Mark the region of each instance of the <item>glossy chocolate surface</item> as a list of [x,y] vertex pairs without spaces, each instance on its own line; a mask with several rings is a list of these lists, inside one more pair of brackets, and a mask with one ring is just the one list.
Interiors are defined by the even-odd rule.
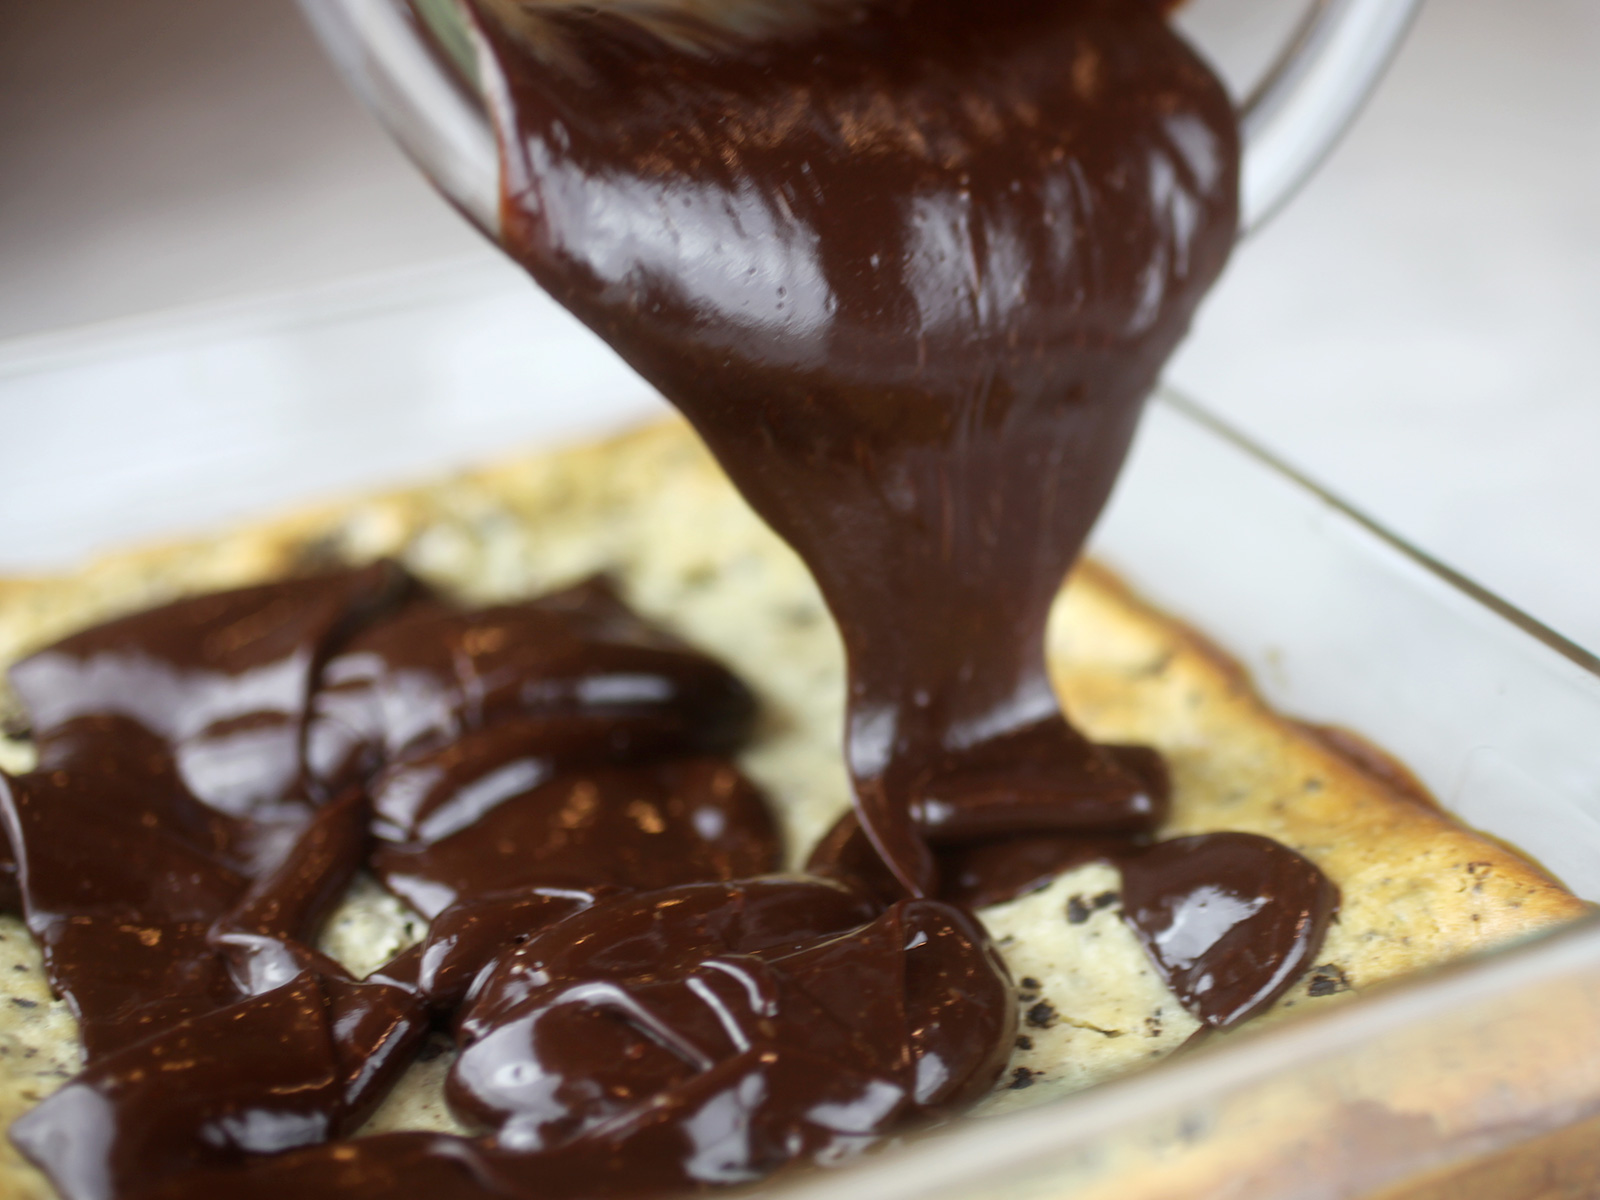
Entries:
[[[1340,900],[1336,886],[1309,860],[1271,839],[1238,832],[1213,833],[1152,843],[1144,832],[1121,837],[1053,832],[1027,823],[1028,808],[1021,808],[1018,822],[1005,834],[937,848],[942,900],[972,909],[1006,902],[1048,886],[1060,873],[1096,860],[1117,867],[1123,879],[1119,913],[1143,945],[1155,968],[1186,1009],[1212,1028],[1227,1028],[1261,1012],[1284,993],[1311,963]],[[873,851],[853,813],[847,813],[813,848],[806,870],[847,883],[866,895],[890,900],[897,884]]]
[[170,745],[177,770],[191,793],[209,806],[240,818],[289,799],[299,782],[302,739],[313,678],[323,664],[318,657],[363,620],[399,600],[409,581],[388,563],[365,570],[196,597],[87,630],[19,662],[9,670],[11,682],[29,712],[35,739],[44,744],[76,717],[121,715],[134,721]]
[[[753,1094],[741,1106],[756,1140],[770,1144],[753,1161],[722,1163],[715,1178],[689,1170],[683,1183],[754,1179],[785,1157],[779,1147],[797,1138],[808,1157],[835,1157],[861,1145],[912,1111],[932,1112],[973,1099],[992,1085],[1004,1064],[1017,1017],[1004,970],[970,914],[935,902],[900,902],[880,915],[858,895],[822,881],[774,877],[728,885],[704,884],[619,897],[597,905],[502,955],[462,1011],[457,1031],[462,1049],[446,1089],[458,1114],[496,1132],[502,1148],[549,1149],[693,1096],[702,1103],[705,1074],[755,1070],[777,1089]],[[828,1106],[834,1115],[818,1120],[818,1106]]]
[[260,1161],[249,1171],[196,1170],[147,1194],[196,1198],[224,1188],[237,1195],[515,1197],[632,1196],[752,1181],[797,1157],[832,1163],[853,1156],[909,1117],[961,1106],[991,1086],[1005,1062],[1017,1020],[1008,977],[970,915],[934,901],[900,901],[885,911],[852,891],[816,879],[770,878],[613,896],[550,925],[496,960],[459,1017],[462,1053],[451,1073],[450,1091],[458,1112],[486,1128],[481,1138],[389,1134],[318,1146]]
[[[735,745],[754,715],[749,692],[721,667],[635,617],[598,582],[521,605],[465,612],[427,595],[392,564],[381,566],[181,602],[78,635],[20,665],[39,735],[39,770],[0,783],[0,814],[17,849],[23,915],[43,946],[50,978],[79,1016],[89,1067],[13,1127],[13,1138],[71,1200],[291,1187],[297,1195],[416,1195],[417,1180],[438,1176],[463,1195],[628,1195],[755,1178],[797,1157],[830,1160],[860,1151],[900,1122],[960,1104],[993,1085],[1017,1021],[1005,970],[970,914],[929,900],[886,905],[823,879],[760,877],[778,863],[777,833],[762,797],[731,763],[704,750]],[[433,920],[426,939],[362,981],[313,948],[318,929],[363,864]],[[481,1137],[342,1140],[372,1112],[436,1024],[452,1029],[462,1049],[448,1096]],[[197,798],[183,769],[185,738],[215,726],[221,696],[238,728],[274,731],[248,806]],[[332,774],[278,761],[283,730],[365,711]],[[296,689],[250,689],[262,665],[296,677]],[[749,1136],[730,1146],[721,1111],[740,1112]]]
[[1340,900],[1336,888],[1311,862],[1281,844],[1257,835],[1229,832],[1175,839],[1142,849],[1121,859],[1123,913],[1182,1004],[1210,1027],[1227,1027],[1264,1011],[1311,963]]
[[[908,895],[938,890],[918,808],[994,787],[1097,809],[1115,825],[1141,785],[1063,722],[1047,676],[1042,642],[1048,608],[1116,476],[1147,393],[1236,236],[1238,138],[1233,110],[1220,84],[1167,26],[1159,5],[1130,0],[887,0],[857,6],[816,32],[756,43],[685,22],[666,35],[609,10],[527,9],[509,30],[485,18],[487,88],[502,142],[504,241],[540,284],[606,339],[691,420],[748,500],[807,561],[843,633],[851,674],[846,749],[864,829]],[[1027,742],[1027,772],[992,771],[1003,743]]]
[[[728,761],[701,757],[622,767],[595,766],[569,770],[513,792],[490,805],[471,804],[471,818],[437,841],[382,842],[372,856],[372,868],[393,892],[429,918],[462,899],[534,885],[615,885],[647,889],[706,879],[732,879],[768,873],[779,866],[777,833],[761,795]],[[493,777],[466,785],[494,795]],[[490,764],[491,769],[515,777],[516,769]]]
[[731,672],[633,615],[604,580],[598,578],[528,603],[466,611],[424,596],[396,616],[356,635],[326,667],[310,718],[305,752],[310,774],[326,791],[367,776],[383,764],[410,760],[422,752],[456,746],[469,736],[516,722],[512,736],[531,753],[555,759],[622,761],[688,751],[721,752],[742,743],[754,714],[754,698]]

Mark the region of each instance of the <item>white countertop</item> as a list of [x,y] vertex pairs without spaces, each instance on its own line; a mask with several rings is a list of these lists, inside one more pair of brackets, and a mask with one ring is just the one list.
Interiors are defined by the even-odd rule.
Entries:
[[[67,6],[28,0],[0,12],[0,359],[0,571],[62,562],[109,536],[131,537],[270,506],[283,482],[242,477],[217,453],[205,497],[163,493],[161,473],[117,458],[118,430],[148,423],[130,398],[188,396],[162,412],[175,437],[204,438],[208,420],[234,420],[260,438],[285,421],[251,409],[251,390],[263,388],[262,343],[237,335],[250,322],[298,311],[335,317],[323,362],[271,363],[272,380],[307,380],[307,406],[380,336],[396,347],[388,372],[365,386],[383,434],[363,463],[337,451],[301,465],[297,488],[345,487],[488,451],[517,437],[516,389],[540,369],[537,344],[470,362],[491,333],[532,315],[548,338],[579,338],[431,194],[331,75],[287,1],[82,0]],[[1589,359],[1600,311],[1600,9],[1592,0],[1434,0],[1376,103],[1309,190],[1241,252],[1170,373],[1173,381],[1373,516],[1574,639],[1600,650],[1600,394]],[[36,414],[72,404],[97,448],[69,482],[89,499],[65,534],[42,539],[27,512],[54,482],[25,463],[51,433]],[[582,349],[573,369],[593,372],[596,420],[638,401],[604,356]],[[412,319],[381,315],[389,294],[427,301]],[[217,386],[212,415],[183,405]],[[202,311],[222,301],[222,315],[149,317],[166,310]],[[356,419],[345,434],[372,436]]]

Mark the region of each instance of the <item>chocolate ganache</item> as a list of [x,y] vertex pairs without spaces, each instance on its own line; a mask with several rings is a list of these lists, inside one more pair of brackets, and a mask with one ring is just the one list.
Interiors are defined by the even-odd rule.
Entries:
[[[752,694],[723,667],[635,617],[600,580],[519,605],[463,610],[388,563],[183,601],[75,635],[12,668],[39,750],[38,770],[0,784],[19,906],[84,1034],[86,1070],[13,1126],[12,1138],[70,1200],[185,1200],[207,1196],[605,1198],[752,1181],[790,1161],[839,1162],[910,1122],[956,1111],[992,1087],[1006,1064],[1018,1017],[1008,973],[970,909],[1022,894],[1078,862],[1110,860],[1123,872],[1122,914],[1182,1002],[1212,1028],[1245,1020],[1281,994],[1314,953],[1338,896],[1314,865],[1277,843],[1240,833],[1155,842],[1169,799],[1165,765],[1148,748],[1094,745],[1070,727],[1051,692],[1042,645],[1048,607],[1113,483],[1147,390],[1227,256],[1236,223],[1238,138],[1226,95],[1147,0],[839,0],[808,30],[738,34],[686,19],[476,0],[483,73],[503,147],[506,248],[688,415],[753,506],[806,558],[838,623],[850,666],[847,752],[856,806],[812,852],[809,876],[774,875],[781,852],[764,798],[729,759],[752,730]],[[313,948],[320,926],[363,866],[430,921],[425,939],[362,980]],[[472,1136],[405,1133],[352,1138],[434,1029],[457,1044],[445,1096]]]
[[[890,900],[826,879],[772,875],[780,850],[765,799],[726,757],[750,730],[752,695],[724,668],[636,618],[601,580],[522,604],[466,611],[428,593],[392,563],[372,567],[185,600],[77,634],[18,663],[11,676],[33,719],[39,769],[0,783],[0,813],[16,857],[23,914],[83,1031],[86,1070],[13,1126],[12,1137],[70,1200],[247,1195],[627,1196],[754,1179],[796,1157],[827,1162],[854,1154],[897,1126],[959,1107],[990,1087],[1004,1066],[1017,1019],[1008,976],[974,916],[938,900]],[[363,980],[313,948],[319,927],[363,864],[431,920],[426,938]],[[370,1115],[435,1027],[451,1031],[459,1050],[446,1098],[479,1136],[387,1135],[345,1140]]]
[[687,415],[748,501],[807,561],[839,626],[850,665],[846,751],[864,831],[908,895],[933,894],[936,868],[922,836],[955,809],[1031,810],[1033,821],[1092,830],[1145,820],[1150,802],[1139,777],[1067,726],[1049,683],[1042,641],[1050,604],[1113,484],[1148,390],[1228,256],[1237,229],[1238,126],[1224,89],[1147,0],[897,0],[837,6],[815,31],[758,41],[683,20],[665,31],[614,12],[481,1],[485,83],[502,146],[504,244],[534,276]]

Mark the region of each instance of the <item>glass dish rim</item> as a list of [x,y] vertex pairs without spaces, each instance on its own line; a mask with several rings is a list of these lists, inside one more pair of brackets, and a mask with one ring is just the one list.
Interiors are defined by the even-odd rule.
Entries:
[[1442,583],[1520,630],[1586,673],[1600,680],[1600,654],[1590,651],[1383,524],[1301,470],[1203,403],[1179,389],[1162,381],[1146,403],[1161,403],[1182,415],[1340,515]]

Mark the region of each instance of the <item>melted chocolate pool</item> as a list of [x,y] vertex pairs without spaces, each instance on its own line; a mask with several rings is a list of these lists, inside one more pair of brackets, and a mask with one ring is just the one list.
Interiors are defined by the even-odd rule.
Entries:
[[[38,732],[39,770],[0,783],[0,812],[16,856],[23,913],[83,1031],[88,1068],[14,1126],[13,1138],[71,1200],[231,1194],[625,1196],[755,1179],[797,1157],[826,1162],[856,1154],[896,1126],[970,1103],[1002,1070],[1017,1024],[1009,977],[973,916],[931,899],[885,902],[835,881],[772,875],[780,850],[765,799],[726,757],[751,726],[751,693],[721,666],[639,620],[599,581],[524,604],[466,612],[427,595],[391,563],[370,568],[186,600],[84,632],[32,656],[12,671]],[[311,947],[323,921],[363,864],[432,921],[426,939],[363,980]],[[382,1136],[349,1141],[435,1028],[450,1029],[460,1049],[447,1096],[477,1137]],[[197,738],[256,763],[203,800],[188,758]]]

